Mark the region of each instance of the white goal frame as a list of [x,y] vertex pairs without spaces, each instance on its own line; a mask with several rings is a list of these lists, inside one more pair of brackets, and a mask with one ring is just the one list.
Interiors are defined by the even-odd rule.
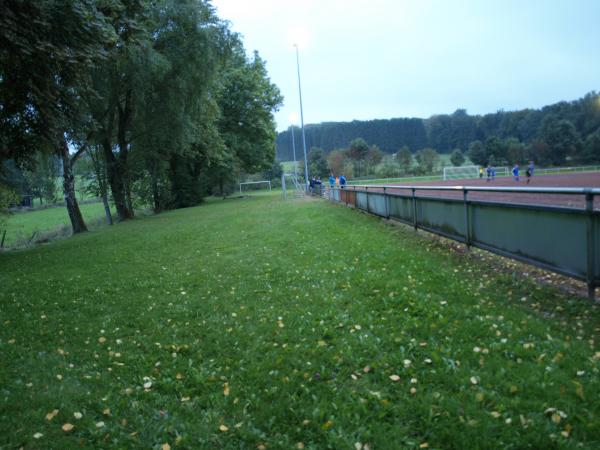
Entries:
[[[479,178],[479,173],[480,167],[475,165],[469,166],[447,166],[443,168],[443,180],[454,179],[475,178]],[[451,176],[455,174],[458,176]]]
[[259,180],[261,181],[244,182],[240,182],[239,185],[240,194],[242,194],[242,185],[251,185],[255,184],[268,183],[269,191],[271,191],[271,181],[269,180]]

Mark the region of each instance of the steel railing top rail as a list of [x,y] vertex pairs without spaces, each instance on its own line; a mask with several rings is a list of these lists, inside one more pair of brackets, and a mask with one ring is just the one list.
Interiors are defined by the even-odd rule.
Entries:
[[[375,188],[380,189],[421,190],[446,191],[466,191],[495,192],[509,192],[532,193],[561,194],[578,194],[583,195],[585,194],[600,195],[600,188],[570,188],[548,187],[493,187],[471,186],[426,186],[404,185],[349,185],[344,189],[351,188],[356,191],[358,187],[367,190]],[[337,185],[335,188],[340,189]]]

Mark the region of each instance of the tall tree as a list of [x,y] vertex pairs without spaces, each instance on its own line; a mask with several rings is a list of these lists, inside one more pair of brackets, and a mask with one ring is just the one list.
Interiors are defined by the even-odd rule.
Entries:
[[234,43],[232,56],[224,71],[221,88],[218,97],[218,102],[221,112],[221,119],[219,123],[219,129],[224,140],[225,145],[235,156],[237,161],[242,169],[248,172],[257,172],[270,166],[275,156],[275,123],[273,114],[279,107],[283,99],[277,87],[270,81],[265,67],[265,63],[256,51],[248,60],[240,43]]
[[401,168],[404,173],[408,173],[412,165],[413,156],[409,149],[405,146],[400,149],[397,154],[396,158]]
[[78,102],[81,95],[87,88],[86,71],[104,57],[103,44],[110,38],[104,16],[92,0],[44,0],[37,2],[26,2],[15,0],[7,0],[3,5],[3,13],[0,19],[0,112],[0,159],[12,156],[20,161],[32,161],[33,154],[38,150],[53,151],[63,162],[63,173],[66,204],[74,233],[86,230],[75,196],[67,135],[74,127],[79,118]]
[[461,150],[457,148],[453,150],[450,156],[450,160],[453,166],[460,166],[465,163],[465,158]]
[[566,157],[570,155],[576,155],[582,145],[581,139],[573,123],[567,120],[560,120],[556,115],[549,115],[542,122],[540,130],[540,138],[549,145],[550,151],[551,163],[554,165],[561,165],[566,161]]
[[506,139],[505,142],[506,151],[507,159],[510,165],[516,164],[520,164],[525,162],[527,158],[525,147],[517,138],[512,137]]
[[600,162],[600,128],[588,136],[583,145],[583,149],[576,159],[577,162],[583,164],[597,163]]
[[[322,148],[314,147],[310,150],[308,157],[309,165],[309,172],[311,176],[323,178],[327,176],[329,172],[328,167],[327,159]],[[336,172],[335,175],[339,175],[342,173]]]
[[478,140],[475,140],[470,143],[468,147],[467,155],[472,162],[477,165],[482,166],[486,166],[488,163],[488,159],[486,153],[485,148],[482,142]]
[[419,151],[415,154],[415,158],[419,165],[419,167],[423,173],[433,173],[434,170],[436,170],[439,163],[439,155],[434,149],[426,148]]

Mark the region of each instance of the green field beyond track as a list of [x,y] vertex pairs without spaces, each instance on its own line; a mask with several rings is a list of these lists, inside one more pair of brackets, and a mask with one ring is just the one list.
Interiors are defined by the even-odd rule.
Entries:
[[571,298],[504,273],[496,273],[471,256],[458,253],[405,227],[392,227],[364,214],[318,200],[282,202],[277,194],[222,201],[135,220],[29,250],[0,254],[0,448],[286,449],[509,448],[600,448],[599,309],[580,298]]

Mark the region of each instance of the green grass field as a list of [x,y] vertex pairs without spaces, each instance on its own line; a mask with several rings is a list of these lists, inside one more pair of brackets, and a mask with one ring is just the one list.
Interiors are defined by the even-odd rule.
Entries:
[[135,220],[32,249],[0,255],[0,448],[288,449],[509,448],[596,448],[600,445],[599,308],[483,264],[473,256],[461,254],[406,227],[394,227],[359,212],[317,200],[282,201],[276,193],[231,200],[211,200],[204,205]]
[[[68,214],[65,206],[57,206],[44,209],[15,213],[9,216],[5,227],[7,231],[5,242],[5,246],[9,247],[19,240],[31,238],[34,232],[46,232],[55,230],[61,226],[70,224]],[[102,203],[79,204],[84,220],[89,221],[105,217],[104,207]],[[0,227],[0,234],[4,228]]]

